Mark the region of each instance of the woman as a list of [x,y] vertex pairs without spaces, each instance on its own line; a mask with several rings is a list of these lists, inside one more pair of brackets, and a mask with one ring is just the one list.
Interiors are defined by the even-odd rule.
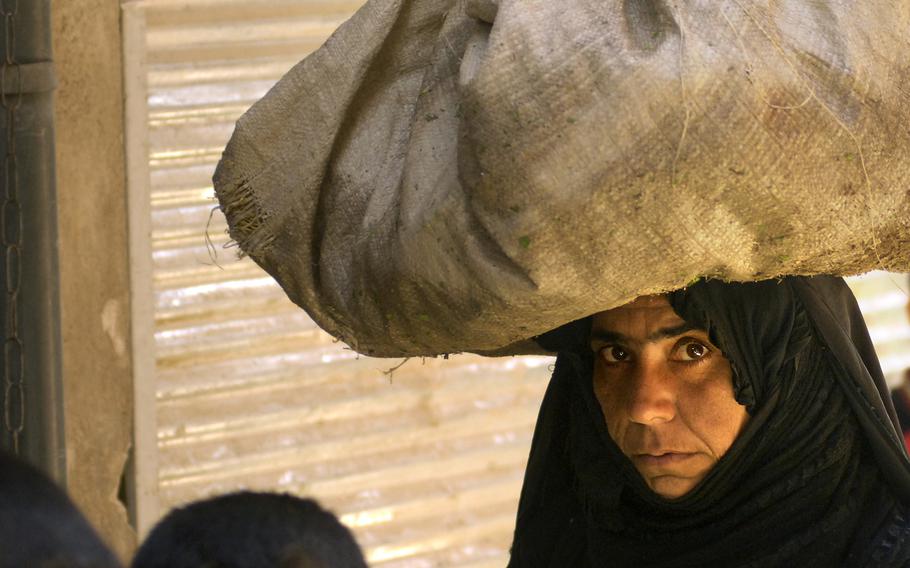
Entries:
[[593,566],[910,566],[910,468],[882,374],[856,302],[843,280],[829,277],[795,278],[738,285],[707,281],[663,297],[643,298],[539,337],[542,346],[559,351],[555,372],[541,408],[521,497],[510,567]]

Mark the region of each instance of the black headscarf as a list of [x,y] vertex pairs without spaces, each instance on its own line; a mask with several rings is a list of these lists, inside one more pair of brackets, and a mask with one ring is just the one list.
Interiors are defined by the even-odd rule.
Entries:
[[694,489],[679,499],[667,500],[652,492],[610,437],[592,386],[594,356],[588,345],[589,320],[582,320],[538,339],[542,346],[559,351],[555,371],[541,408],[521,497],[510,566],[514,568],[561,566],[902,566],[910,557],[910,524],[905,503],[910,502],[910,466],[881,371],[858,306],[843,279],[828,277],[794,278],[737,285],[708,280],[669,295],[671,305],[684,320],[705,329],[733,366],[734,397],[749,410],[750,420],[728,452]]

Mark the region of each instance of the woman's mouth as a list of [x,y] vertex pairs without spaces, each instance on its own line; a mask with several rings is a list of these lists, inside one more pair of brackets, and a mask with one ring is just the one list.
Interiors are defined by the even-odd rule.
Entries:
[[670,451],[666,452],[637,454],[633,458],[633,460],[644,466],[666,466],[680,463],[693,457],[696,454],[689,452],[674,452]]

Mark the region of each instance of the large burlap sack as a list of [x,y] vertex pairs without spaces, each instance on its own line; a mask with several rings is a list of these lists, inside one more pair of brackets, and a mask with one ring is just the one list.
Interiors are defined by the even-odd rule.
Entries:
[[749,281],[785,274],[858,273],[871,269],[910,270],[910,3],[903,0],[776,0],[500,0],[371,0],[318,51],[296,66],[240,120],[215,175],[215,189],[235,240],[325,329],[361,352],[380,356],[425,355],[462,351],[521,352],[524,340],[574,319],[627,302],[638,295],[678,288],[700,276]]

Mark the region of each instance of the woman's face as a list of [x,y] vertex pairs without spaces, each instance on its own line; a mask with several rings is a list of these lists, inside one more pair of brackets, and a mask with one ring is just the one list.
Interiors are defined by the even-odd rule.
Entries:
[[746,408],[736,402],[733,395],[731,366],[719,349],[710,342],[705,331],[690,326],[676,314],[664,296],[646,296],[624,306],[596,314],[593,318],[591,346],[595,353],[594,391],[603,411],[609,434],[655,493],[668,499],[681,497],[694,488],[729,449],[748,419]]

